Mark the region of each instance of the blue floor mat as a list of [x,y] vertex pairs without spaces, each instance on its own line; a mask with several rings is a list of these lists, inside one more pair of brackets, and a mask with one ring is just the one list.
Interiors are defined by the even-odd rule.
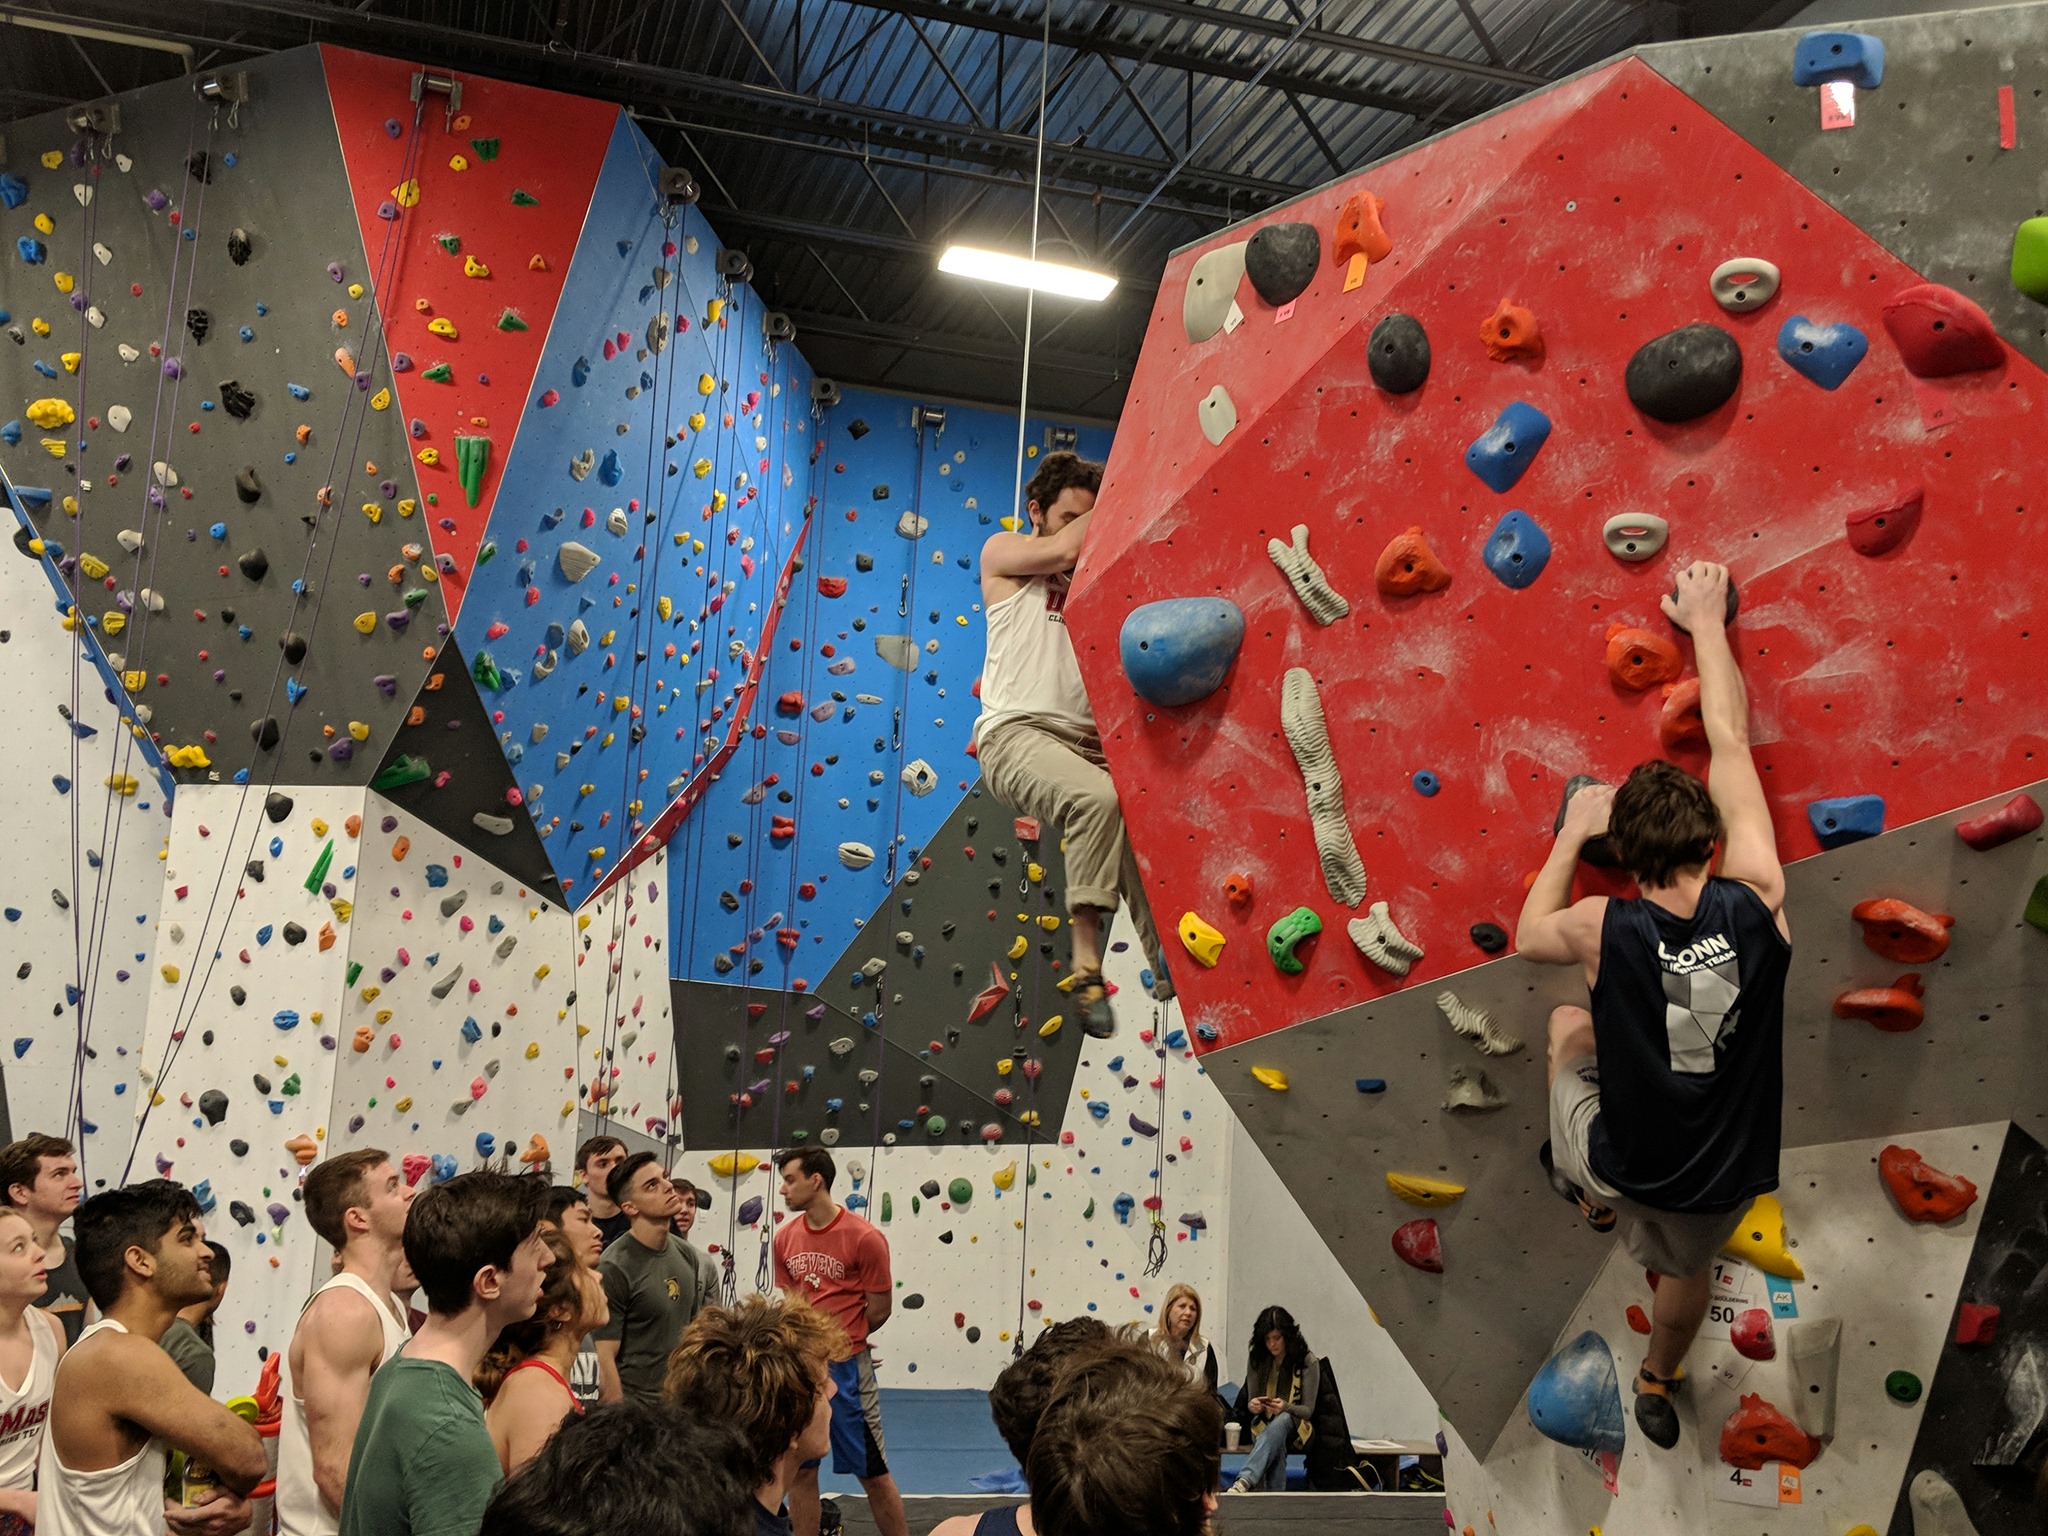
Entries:
[[[971,1478],[1016,1466],[991,1419],[986,1391],[897,1389],[884,1387],[879,1391],[886,1458],[900,1491],[906,1494],[972,1494]],[[859,1493],[858,1479],[833,1473],[829,1456],[820,1471],[821,1490],[826,1493]]]

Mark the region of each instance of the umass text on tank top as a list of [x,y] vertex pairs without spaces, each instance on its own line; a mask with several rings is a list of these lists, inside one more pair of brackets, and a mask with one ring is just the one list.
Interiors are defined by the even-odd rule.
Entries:
[[1600,1110],[1588,1133],[1592,1170],[1619,1193],[1655,1210],[1726,1213],[1777,1187],[1782,1087],[1783,991],[1791,952],[1772,915],[1750,886],[1710,877],[1692,918],[1682,918],[1645,899],[1610,899],[1603,922],[1599,969],[1591,1004],[1600,1076]]

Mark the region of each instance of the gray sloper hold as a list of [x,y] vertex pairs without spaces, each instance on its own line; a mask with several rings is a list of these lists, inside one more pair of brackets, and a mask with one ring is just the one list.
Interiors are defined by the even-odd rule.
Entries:
[[1367,959],[1393,976],[1406,976],[1414,961],[1423,957],[1424,949],[1409,939],[1393,924],[1387,902],[1379,901],[1371,904],[1366,917],[1351,920],[1347,925],[1347,933]]
[[501,960],[506,959],[512,954],[518,943],[517,935],[507,934],[500,941],[496,948],[496,957]]
[[451,917],[467,902],[467,889],[461,889],[442,899],[440,903],[441,914],[444,918]]
[[1268,539],[1267,552],[1314,620],[1322,626],[1347,616],[1350,611],[1348,601],[1330,586],[1320,566],[1309,553],[1307,525],[1296,525],[1291,529],[1292,544],[1284,544],[1277,538]]
[[1347,907],[1356,907],[1366,894],[1366,874],[1346,819],[1342,780],[1331,748],[1319,692],[1313,677],[1305,668],[1289,668],[1283,680],[1280,721],[1303,777],[1310,820],[1325,880],[1333,897]]
[[1955,1489],[1940,1472],[1928,1467],[1916,1474],[1909,1486],[1909,1502],[1913,1516],[1913,1536],[1980,1536],[1978,1531]]
[[567,541],[558,549],[558,566],[564,579],[571,583],[580,582],[601,563],[601,556],[576,541]]
[[1630,400],[1641,413],[1661,422],[1678,423],[1692,420],[1716,410],[1733,396],[1741,380],[1742,355],[1733,335],[1715,325],[1699,321],[1657,337],[1638,348],[1625,369],[1625,385]]
[[496,836],[507,836],[514,830],[514,823],[511,818],[478,811],[472,818],[472,823],[480,829]]
[[1238,423],[1237,411],[1233,400],[1225,388],[1219,383],[1197,405],[1198,423],[1205,438],[1213,445],[1220,445]]
[[874,644],[877,655],[885,663],[899,670],[907,672],[915,670],[918,663],[919,650],[913,636],[898,634],[879,634],[874,637]]
[[1407,313],[1395,312],[1385,316],[1375,325],[1368,342],[1368,367],[1375,384],[1390,394],[1405,395],[1421,387],[1428,377],[1432,356],[1427,334],[1420,321]]
[[1451,1069],[1443,1107],[1448,1110],[1465,1110],[1488,1111],[1504,1107],[1508,1102],[1507,1096],[1499,1091],[1483,1070],[1459,1065]]
[[447,977],[435,983],[430,990],[433,996],[437,1001],[446,999],[463,976],[463,966],[459,961]]
[[1620,513],[1607,518],[1603,528],[1603,539],[1608,549],[1616,558],[1629,563],[1637,563],[1650,559],[1663,548],[1668,539],[1668,522],[1660,516],[1644,513]]
[[1311,284],[1322,259],[1321,235],[1313,225],[1302,223],[1284,223],[1267,226],[1255,233],[1247,244],[1244,257],[1246,274],[1262,299],[1276,308],[1295,300]]
[[1789,1376],[1793,1387],[1791,1409],[1793,1418],[1807,1434],[1824,1439],[1834,1435],[1841,1326],[1839,1318],[1825,1317],[1791,1322],[1785,1334]]
[[1225,324],[1246,265],[1246,243],[1241,241],[1204,253],[1191,267],[1183,302],[1183,319],[1189,342],[1197,344],[1210,340]]

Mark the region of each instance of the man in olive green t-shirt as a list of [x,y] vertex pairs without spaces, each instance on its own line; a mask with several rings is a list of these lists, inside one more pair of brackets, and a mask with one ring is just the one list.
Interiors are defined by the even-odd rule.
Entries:
[[608,1402],[626,1396],[659,1403],[668,1360],[684,1329],[716,1295],[717,1275],[709,1259],[672,1230],[681,1198],[652,1152],[641,1152],[621,1163],[611,1174],[611,1198],[633,1221],[626,1233],[606,1247],[598,1267],[610,1307],[610,1320],[594,1332],[600,1367],[600,1397]]

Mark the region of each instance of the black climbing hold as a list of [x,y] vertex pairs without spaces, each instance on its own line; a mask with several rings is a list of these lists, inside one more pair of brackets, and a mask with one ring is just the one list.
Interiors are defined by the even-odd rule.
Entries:
[[229,1210],[231,1216],[240,1226],[247,1227],[253,1225],[256,1220],[253,1210],[244,1202],[236,1200],[230,1202]]
[[1245,272],[1257,292],[1268,304],[1278,308],[1294,300],[1310,285],[1321,262],[1322,246],[1319,232],[1313,225],[1302,223],[1282,223],[1265,227],[1251,237],[1245,251]]
[[296,922],[288,922],[281,928],[281,935],[287,944],[295,946],[303,943],[308,935],[304,927]]
[[1391,394],[1407,394],[1419,388],[1427,378],[1431,364],[1431,350],[1426,331],[1414,316],[1394,311],[1385,316],[1375,325],[1368,342],[1368,367],[1376,385]]
[[237,227],[230,231],[227,242],[227,249],[231,262],[238,266],[246,264],[252,255],[252,244],[249,236],[243,228]]
[[230,994],[232,1002],[237,1006],[243,1006],[247,999],[247,993],[245,988],[238,984],[231,987]]
[[939,1240],[942,1244],[951,1245],[954,1240],[954,1233],[949,1230],[940,1234]]
[[259,581],[267,574],[269,567],[267,556],[259,547],[237,557],[237,564],[243,575],[252,581]]
[[872,555],[864,552],[856,552],[856,567],[859,572],[865,573],[873,571],[875,562]]
[[[1602,835],[1586,841],[1580,856],[1584,862],[1603,868],[1616,868],[1621,864],[1606,835]],[[1567,781],[1553,827],[1554,836],[1561,830],[1569,804],[1574,795],[1582,789],[1603,782],[1590,775],[1576,774]]]
[[258,1093],[266,1096],[270,1094],[273,1086],[270,1080],[262,1074],[253,1074],[253,1083]]
[[219,387],[223,409],[231,416],[239,420],[247,420],[257,405],[257,396],[234,380],[222,381]]
[[249,1151],[249,1145],[244,1139],[236,1138],[230,1141],[229,1146],[231,1153],[237,1157],[242,1157],[247,1155]]
[[735,912],[739,910],[740,904],[738,897],[728,889],[720,892],[719,901],[722,908],[728,912]]
[[210,330],[211,318],[207,310],[195,307],[188,309],[185,321],[187,330],[196,345],[203,344]]
[[266,716],[252,722],[250,729],[252,738],[260,750],[268,752],[273,749],[280,738],[280,731],[276,718]]
[[201,1094],[198,1101],[198,1107],[210,1125],[219,1125],[226,1114],[229,1101],[227,1095],[218,1089],[209,1089]]
[[849,434],[855,441],[865,437],[871,429],[864,419],[857,418],[849,424],[848,429]]
[[308,647],[306,639],[296,632],[287,631],[280,643],[287,663],[296,666],[305,659]]
[[906,1310],[917,1310],[924,1307],[925,1299],[921,1293],[912,1293],[904,1296],[902,1304]]
[[211,183],[211,162],[209,152],[200,149],[189,155],[186,164],[188,174],[194,179],[206,185]]
[[935,1179],[928,1179],[920,1188],[920,1193],[924,1199],[937,1199],[941,1192],[941,1185]]
[[1491,954],[1503,952],[1508,944],[1508,935],[1500,926],[1491,922],[1481,922],[1471,926],[1469,933],[1472,942],[1484,952]]
[[981,1331],[978,1326],[968,1326],[965,1331],[965,1338],[970,1344],[979,1342],[981,1335]]
[[1731,334],[1718,326],[1698,321],[1650,340],[1635,352],[1625,371],[1626,392],[1636,408],[1651,418],[1668,423],[1686,422],[1707,414],[1724,404],[1735,392],[1742,374],[1741,349]]
[[238,497],[244,504],[253,504],[260,500],[264,488],[254,466],[246,466],[236,475],[235,486]]
[[292,798],[280,792],[274,791],[268,794],[265,804],[265,812],[272,824],[281,823],[291,814],[294,804]]
[[14,545],[22,555],[30,559],[40,559],[31,546],[38,536],[32,528],[25,524],[16,526],[13,537]]

